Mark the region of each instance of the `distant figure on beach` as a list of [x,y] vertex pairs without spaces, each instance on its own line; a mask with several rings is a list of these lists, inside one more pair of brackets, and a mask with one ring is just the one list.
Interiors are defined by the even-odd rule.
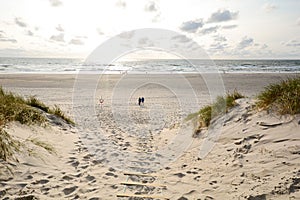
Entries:
[[141,98],[141,102],[144,106],[144,97]]
[[139,97],[138,100],[138,104],[140,107],[142,99]]

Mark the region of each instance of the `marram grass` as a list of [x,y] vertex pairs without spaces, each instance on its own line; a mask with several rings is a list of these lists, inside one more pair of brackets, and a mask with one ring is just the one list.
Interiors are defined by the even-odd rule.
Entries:
[[285,114],[292,114],[290,115],[299,114],[300,112],[300,77],[295,77],[297,78],[290,78],[286,80],[284,80],[279,83],[275,84],[271,84],[268,86],[258,95],[256,104],[257,108],[265,110],[272,110],[279,113],[280,114],[284,115]]
[[197,127],[195,128],[194,135],[199,133],[201,129],[201,128],[208,127],[210,124],[212,119],[220,115],[227,113],[230,109],[236,105],[235,99],[244,98],[244,96],[237,91],[235,89],[235,91],[231,93],[227,93],[225,97],[221,96],[217,97],[215,102],[213,104],[205,106],[202,108],[196,113],[190,114],[187,118],[187,120],[193,119],[197,116],[196,121],[197,119]]
[[[17,121],[22,124],[29,125],[35,124],[42,125],[47,121],[45,116],[42,111],[51,114],[55,115],[61,118],[71,125],[75,123],[63,113],[60,108],[56,104],[53,109],[49,107],[35,97],[31,97],[27,99],[9,92],[4,91],[2,87],[0,87],[0,149],[0,159],[7,160],[13,157],[13,153],[19,150],[19,142],[15,140],[4,130],[4,126],[8,123],[13,121]],[[43,143],[38,143],[46,149],[52,151],[50,147]]]

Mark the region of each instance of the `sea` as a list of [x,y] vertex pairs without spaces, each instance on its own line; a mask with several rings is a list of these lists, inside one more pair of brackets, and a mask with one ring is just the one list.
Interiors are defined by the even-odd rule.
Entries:
[[57,58],[18,58],[0,57],[0,74],[11,73],[53,73],[72,74],[84,71],[94,73],[116,74],[123,73],[184,73],[215,72],[217,71],[223,73],[300,73],[300,60],[220,60],[201,60],[165,59],[159,59],[127,61],[116,61],[112,63],[101,64],[93,63],[88,63],[83,59]]

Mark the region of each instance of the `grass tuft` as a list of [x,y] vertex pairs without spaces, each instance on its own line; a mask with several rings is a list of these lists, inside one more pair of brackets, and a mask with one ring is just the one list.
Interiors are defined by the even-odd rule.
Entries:
[[17,141],[11,138],[11,137],[1,126],[0,128],[0,159],[6,161],[11,158],[13,157],[14,152],[19,151],[20,143]]
[[66,121],[66,122],[70,124],[75,125],[75,122],[65,115],[60,108],[56,105],[55,104],[54,108],[49,110],[49,113],[53,114],[61,118]]
[[[22,97],[9,92],[4,91],[0,85],[0,148],[0,159],[6,160],[12,157],[14,152],[18,150],[19,142],[11,138],[11,137],[3,128],[6,124],[13,121],[17,121],[23,124],[30,125],[35,124],[42,125],[47,121],[45,116],[41,110],[50,114],[53,114],[61,118],[70,124],[75,124],[70,118],[66,117],[60,108],[56,105],[51,109],[42,102],[33,96],[26,100]],[[50,146],[45,143],[38,141],[31,141],[34,143],[44,148],[50,152],[54,151],[53,147]]]
[[40,109],[48,113],[49,113],[50,109],[49,107],[44,104],[44,103],[39,100],[34,96],[32,96],[27,100],[26,104],[27,102],[27,105]]
[[222,114],[223,114],[227,113],[230,109],[236,105],[235,99],[236,100],[237,99],[244,98],[244,96],[237,91],[236,90],[232,93],[228,93],[225,97],[220,96],[216,98],[216,100],[213,104],[205,106],[206,107],[201,108],[197,114],[191,114],[194,116],[198,116],[198,122],[199,122],[195,130],[194,135],[197,135],[201,130],[201,128],[208,127],[210,124],[212,119]]
[[46,118],[38,111],[32,107],[28,105],[26,100],[20,96],[14,94],[10,92],[5,92],[0,86],[0,103],[1,101],[0,108],[0,125],[3,125],[9,122],[14,121],[19,121],[20,123],[29,125],[34,124],[43,124],[46,120]]
[[265,87],[265,90],[261,92],[258,96],[258,100],[256,104],[257,108],[265,110],[274,110],[283,115],[284,114],[299,114],[300,112],[300,77],[296,77],[298,78],[290,78],[286,80],[281,81],[280,83],[274,84],[270,84],[269,86]]

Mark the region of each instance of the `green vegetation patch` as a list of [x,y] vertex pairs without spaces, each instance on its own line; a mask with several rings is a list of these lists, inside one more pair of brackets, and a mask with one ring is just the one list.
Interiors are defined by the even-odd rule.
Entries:
[[231,93],[227,93],[225,97],[220,96],[216,98],[216,100],[213,104],[205,106],[202,108],[196,113],[190,114],[187,118],[187,120],[194,119],[197,115],[197,126],[194,132],[194,135],[199,133],[203,127],[208,127],[210,124],[212,119],[220,115],[227,113],[230,109],[236,105],[235,99],[236,100],[237,99],[244,98],[244,96],[235,90],[235,91]]
[[[45,116],[42,111],[51,114],[55,115],[61,118],[70,124],[75,124],[72,120],[65,115],[60,108],[56,104],[53,109],[49,107],[35,97],[33,96],[27,99],[9,92],[4,91],[2,87],[0,87],[0,149],[0,159],[6,160],[12,157],[14,152],[19,150],[19,142],[13,139],[4,129],[5,124],[13,121],[17,121],[21,123],[21,124],[30,125],[34,124],[43,125],[47,120]],[[54,148],[44,142],[33,140],[31,142],[46,149],[46,150],[50,152],[54,152]]]
[[278,112],[280,114],[299,114],[300,112],[300,77],[295,77],[297,78],[290,78],[286,80],[281,81],[280,83],[274,84],[270,84],[269,86],[265,87],[265,90],[260,93],[257,98],[258,100],[256,104],[256,105],[259,109],[268,110],[274,110]]
[[43,124],[46,120],[45,116],[39,111],[28,105],[26,100],[20,96],[14,94],[10,92],[5,92],[0,86],[0,103],[1,101],[0,108],[0,125],[3,125],[2,126],[8,122],[14,121],[18,121],[22,124],[32,125],[30,124]]

